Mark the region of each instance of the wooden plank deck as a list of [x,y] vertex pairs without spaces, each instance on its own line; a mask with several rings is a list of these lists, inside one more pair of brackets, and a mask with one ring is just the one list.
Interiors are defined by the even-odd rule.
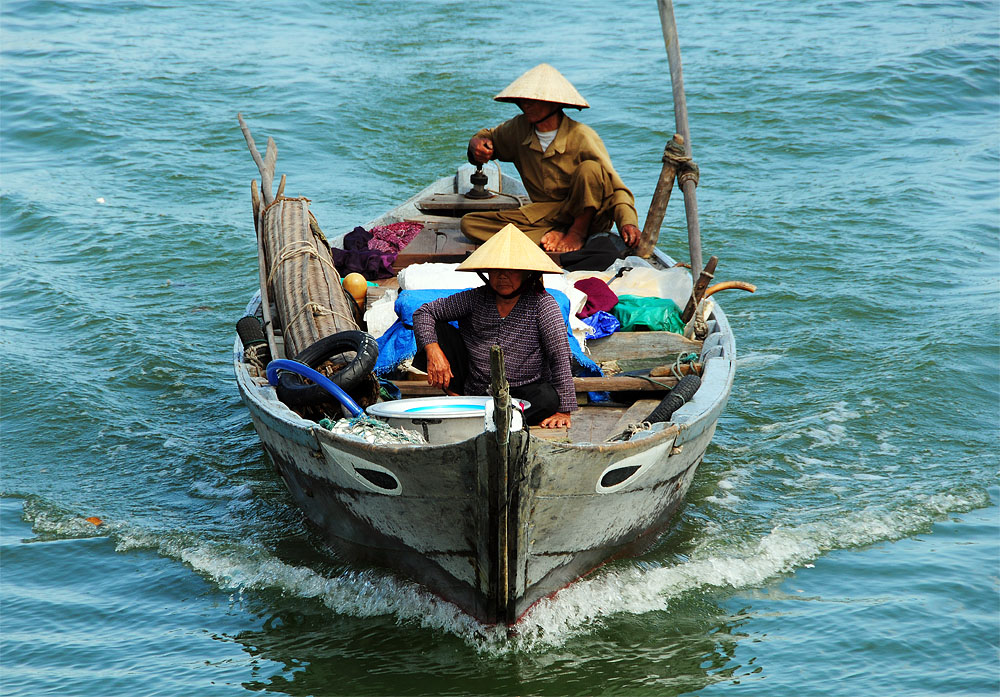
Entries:
[[702,341],[688,339],[679,334],[661,331],[640,331],[638,332],[619,332],[604,338],[587,341],[587,347],[593,361],[621,360],[665,356],[681,353],[701,353]]
[[617,422],[613,424],[608,432],[604,436],[604,440],[618,434],[628,426],[632,424],[641,422],[647,416],[658,406],[660,400],[654,399],[639,399],[630,407],[624,412]]

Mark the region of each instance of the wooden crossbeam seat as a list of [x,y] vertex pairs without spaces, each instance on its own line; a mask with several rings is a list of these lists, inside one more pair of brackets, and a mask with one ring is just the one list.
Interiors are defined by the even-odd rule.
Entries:
[[[666,358],[672,354],[685,353],[700,353],[702,343],[670,332],[631,332],[614,334],[603,339],[587,342],[595,361],[622,360],[660,356]],[[600,377],[574,377],[574,389],[579,393],[607,391],[612,392],[624,391],[663,392],[676,385],[677,379],[669,374],[669,369],[666,364],[660,369],[652,369],[652,373],[665,375],[651,379],[627,375]],[[441,395],[440,388],[432,386],[422,379],[394,381],[404,396],[411,397]],[[682,371],[690,373],[690,366],[683,366]]]

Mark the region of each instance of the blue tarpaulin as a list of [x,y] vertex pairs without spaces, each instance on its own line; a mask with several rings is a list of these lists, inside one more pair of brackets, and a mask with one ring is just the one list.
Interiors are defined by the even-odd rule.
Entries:
[[587,336],[588,339],[596,339],[605,337],[610,335],[617,331],[621,328],[621,324],[615,316],[605,311],[598,311],[581,320],[593,329],[593,333]]

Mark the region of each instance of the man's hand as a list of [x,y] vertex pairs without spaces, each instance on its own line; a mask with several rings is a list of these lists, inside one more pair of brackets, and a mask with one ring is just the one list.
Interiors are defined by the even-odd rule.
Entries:
[[470,139],[468,150],[468,156],[469,162],[475,165],[481,165],[485,164],[493,158],[493,142],[489,138],[483,137],[474,137]]
[[428,382],[430,385],[444,389],[447,387],[453,376],[449,363],[438,343],[434,342],[426,345]]
[[639,240],[641,232],[637,226],[629,224],[625,224],[620,230],[621,237],[628,247],[635,247]]
[[567,413],[558,412],[543,420],[538,424],[544,428],[569,428],[571,425],[571,416]]

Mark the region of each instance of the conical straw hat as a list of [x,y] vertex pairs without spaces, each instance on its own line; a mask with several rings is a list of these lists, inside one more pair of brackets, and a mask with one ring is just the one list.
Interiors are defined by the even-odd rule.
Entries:
[[463,271],[477,271],[493,269],[509,269],[529,271],[539,271],[543,273],[564,273],[562,269],[543,251],[515,225],[508,224],[494,235],[471,254],[456,270]]
[[527,71],[493,98],[497,101],[513,102],[518,99],[531,99],[559,104],[580,109],[590,107],[587,102],[567,79],[557,70],[548,64],[543,63]]

